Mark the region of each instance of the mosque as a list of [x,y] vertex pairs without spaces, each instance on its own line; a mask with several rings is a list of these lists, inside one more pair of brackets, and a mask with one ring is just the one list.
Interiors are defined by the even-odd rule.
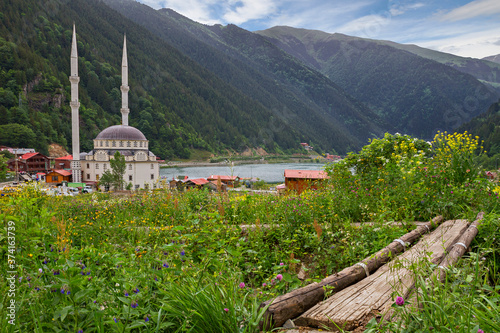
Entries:
[[122,124],[109,127],[100,132],[94,140],[94,149],[87,153],[80,153],[79,138],[79,112],[78,87],[80,79],[78,75],[78,61],[76,37],[76,30],[73,26],[73,33],[71,57],[71,75],[69,79],[71,83],[71,100],[70,104],[72,111],[72,145],[73,159],[71,163],[73,182],[94,184],[98,183],[100,178],[105,171],[111,171],[110,160],[117,151],[125,157],[126,169],[124,176],[124,185],[131,184],[133,189],[148,188],[155,188],[159,178],[159,164],[156,157],[148,148],[149,142],[141,131],[128,125],[128,116],[130,111],[128,107],[128,65],[126,43],[126,35],[124,39],[122,65],[122,106],[121,110],[122,118]]

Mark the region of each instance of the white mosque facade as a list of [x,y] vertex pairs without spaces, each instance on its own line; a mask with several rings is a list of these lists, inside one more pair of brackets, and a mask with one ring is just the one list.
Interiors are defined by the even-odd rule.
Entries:
[[[122,124],[109,127],[100,132],[94,140],[94,149],[87,153],[79,153],[78,104],[78,85],[76,39],[76,34],[74,28],[71,64],[72,72],[70,78],[72,89],[72,96],[73,148],[73,156],[81,157],[72,169],[73,175],[80,175],[82,182],[97,184],[105,171],[111,171],[110,161],[117,151],[125,158],[126,166],[124,181],[126,185],[130,184],[133,189],[156,188],[159,178],[159,164],[155,155],[149,149],[149,142],[141,131],[128,125],[128,116],[129,112],[128,103],[128,66],[126,44],[126,36],[124,40],[122,66],[122,106],[121,110],[122,116]],[[79,177],[74,177],[75,182]]]

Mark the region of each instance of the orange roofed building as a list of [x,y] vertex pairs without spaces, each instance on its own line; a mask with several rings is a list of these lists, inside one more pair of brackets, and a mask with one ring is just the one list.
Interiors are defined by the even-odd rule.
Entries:
[[325,171],[315,170],[298,170],[286,169],[284,173],[286,189],[291,190],[297,191],[298,194],[309,188],[317,189],[318,182],[322,181],[329,178],[329,177]]
[[46,175],[46,183],[60,183],[63,181],[71,182],[72,171],[62,170],[53,170]]

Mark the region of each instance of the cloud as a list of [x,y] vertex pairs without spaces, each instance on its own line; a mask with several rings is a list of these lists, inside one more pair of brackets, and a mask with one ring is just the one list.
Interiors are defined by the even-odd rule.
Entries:
[[392,16],[397,16],[402,15],[411,10],[419,9],[420,8],[425,6],[425,4],[420,2],[416,3],[410,4],[402,4],[398,3],[392,4],[389,7],[389,11]]
[[228,6],[223,16],[224,21],[238,25],[247,22],[251,20],[260,19],[268,16],[274,12],[277,8],[274,2],[270,0],[243,0],[235,2],[230,1]]
[[362,37],[374,38],[380,34],[381,30],[391,22],[391,17],[387,11],[387,15],[383,15],[377,14],[367,15],[351,21],[338,29],[338,31],[347,34],[351,34]]
[[489,16],[500,13],[500,1],[496,0],[477,0],[469,3],[463,6],[456,8],[445,14],[441,16],[441,21],[458,21],[473,18],[480,16]]

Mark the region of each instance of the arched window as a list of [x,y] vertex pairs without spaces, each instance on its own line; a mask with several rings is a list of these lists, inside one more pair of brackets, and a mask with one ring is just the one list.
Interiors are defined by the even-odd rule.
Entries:
[[120,141],[119,144],[120,148],[121,147],[125,146],[123,145],[123,141]]
[[112,147],[116,147],[116,141],[112,141]]
[[137,141],[134,141],[134,147],[137,147]]
[[131,142],[129,141],[127,141],[127,147],[131,147]]

